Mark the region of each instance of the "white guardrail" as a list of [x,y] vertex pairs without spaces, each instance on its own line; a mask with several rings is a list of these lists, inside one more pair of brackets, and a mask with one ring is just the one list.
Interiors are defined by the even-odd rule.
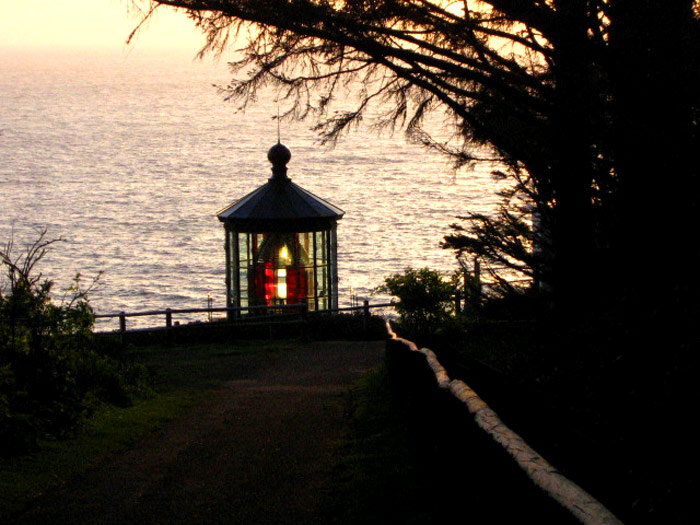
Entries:
[[387,322],[387,329],[390,338],[405,345],[409,350],[423,355],[432,371],[440,388],[448,391],[468,408],[469,413],[473,415],[475,423],[505,449],[536,485],[546,492],[584,524],[591,525],[621,525],[621,521],[599,502],[578,485],[562,475],[558,470],[527,444],[521,437],[506,426],[499,417],[467,384],[460,380],[452,380],[438,360],[434,352],[427,348],[419,348],[412,342],[398,337]]

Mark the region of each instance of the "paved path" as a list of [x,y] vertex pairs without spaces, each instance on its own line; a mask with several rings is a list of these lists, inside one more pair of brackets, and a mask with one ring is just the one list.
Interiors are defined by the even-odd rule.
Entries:
[[262,362],[246,378],[229,381],[202,405],[192,409],[159,432],[140,441],[136,446],[41,499],[33,509],[21,517],[18,523],[103,523],[108,524],[145,523],[234,523],[239,524],[316,523],[325,480],[332,465],[332,446],[342,430],[345,398],[350,383],[366,371],[380,364],[384,350],[384,342],[316,342],[303,345],[297,350],[281,353],[271,360]]

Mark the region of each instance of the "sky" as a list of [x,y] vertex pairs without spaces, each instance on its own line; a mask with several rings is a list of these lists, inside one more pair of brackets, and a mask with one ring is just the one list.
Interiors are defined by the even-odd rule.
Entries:
[[128,53],[149,50],[163,50],[188,52],[193,56],[204,45],[204,37],[184,14],[163,9],[141,31],[136,41],[127,47],[126,40],[138,22],[138,16],[128,9],[129,0],[0,0],[0,52],[9,51],[76,50],[113,51]]

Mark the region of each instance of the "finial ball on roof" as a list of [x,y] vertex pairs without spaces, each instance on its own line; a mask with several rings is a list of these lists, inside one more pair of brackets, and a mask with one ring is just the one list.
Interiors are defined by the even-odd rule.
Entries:
[[279,142],[271,147],[268,152],[267,156],[269,161],[275,166],[284,166],[288,163],[291,158],[291,153],[289,149]]

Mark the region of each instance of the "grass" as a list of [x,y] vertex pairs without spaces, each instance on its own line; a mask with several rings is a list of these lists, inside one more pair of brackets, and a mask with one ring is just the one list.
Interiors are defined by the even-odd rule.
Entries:
[[[466,327],[462,337],[450,336],[451,345],[440,343],[427,345],[438,352],[451,377],[463,377],[492,405],[508,424],[563,471],[628,522],[675,522],[658,518],[668,516],[667,507],[683,497],[683,487],[677,490],[662,464],[680,460],[688,434],[676,434],[662,441],[668,449],[644,449],[658,437],[659,412],[677,392],[667,391],[680,375],[677,369],[667,377],[650,384],[657,392],[642,388],[658,363],[635,359],[622,343],[629,343],[629,334],[583,328],[563,330],[530,323],[477,323]],[[454,422],[469,419],[462,415],[435,409],[431,403],[417,406],[406,401],[392,385],[384,369],[368,374],[353,387],[346,436],[337,448],[336,463],[328,489],[326,514],[335,524],[437,522],[454,513],[468,515],[476,522],[497,522],[492,512],[508,512],[497,497],[536,506],[531,515],[543,515],[529,481],[521,483],[511,465],[468,427]],[[37,453],[0,462],[0,522],[43,492],[100,463],[110,455],[129,448],[139,437],[154,431],[206,397],[225,380],[246,377],[258,363],[271,359],[295,343],[265,341],[132,348],[126,357],[144,363],[151,373],[154,395],[126,408],[102,406],[70,440],[44,442]],[[488,452],[476,459],[462,452],[465,443]],[[645,429],[645,439],[631,444],[635,429]],[[457,491],[447,481],[465,473]],[[635,466],[633,459],[636,453],[651,455]],[[644,469],[645,483],[629,479]],[[523,512],[518,504],[512,504],[513,512]],[[665,491],[674,497],[658,497]],[[697,368],[687,367],[686,375]],[[513,478],[513,486],[503,483]]]
[[[142,347],[132,351],[129,356],[145,364],[153,376],[153,386],[159,392],[187,390],[204,390],[213,388],[225,381],[237,376],[245,375],[249,370],[241,367],[239,357],[254,354],[259,360],[272,359],[276,353],[290,347],[293,343],[286,341],[271,341],[245,340],[233,344],[225,343],[191,344],[167,347],[157,346]],[[255,366],[255,360],[246,359],[247,366]]]
[[60,485],[72,477],[95,466],[110,455],[128,448],[139,436],[156,430],[197,401],[192,392],[182,391],[174,393],[157,395],[127,408],[104,406],[98,409],[91,419],[69,440],[42,442],[39,450],[31,454],[9,459],[0,460],[0,518],[18,512],[28,503],[52,487]]
[[235,344],[208,344],[165,347],[153,346],[129,350],[125,357],[144,363],[151,372],[153,395],[138,401],[131,407],[99,406],[94,413],[70,439],[43,441],[38,451],[23,456],[0,460],[0,521],[24,508],[28,503],[52,487],[61,485],[67,480],[97,465],[110,455],[127,449],[141,436],[156,431],[168,422],[199,402],[225,380],[231,379],[234,374],[245,374],[249,371],[236,366],[238,357],[253,353],[260,359],[272,359],[278,351],[289,346],[286,342],[247,341]]
[[407,507],[404,502],[410,494],[418,495],[420,483],[415,474],[415,464],[409,459],[415,455],[414,444],[409,438],[410,434],[402,417],[396,412],[394,400],[386,381],[386,372],[382,369],[367,374],[353,386],[349,426],[344,440],[338,447],[326,512],[330,521],[337,523],[405,523],[407,517],[418,513],[415,508]]
[[461,405],[449,403],[437,389],[415,395],[415,383],[409,382],[405,392],[384,369],[368,374],[353,387],[351,399],[350,421],[345,438],[336,451],[336,464],[329,490],[325,512],[326,521],[344,525],[371,523],[447,523],[461,516],[473,523],[512,523],[520,521],[523,515],[538,516],[538,523],[574,523],[573,518],[532,484],[499,446],[471,423],[471,419]]

